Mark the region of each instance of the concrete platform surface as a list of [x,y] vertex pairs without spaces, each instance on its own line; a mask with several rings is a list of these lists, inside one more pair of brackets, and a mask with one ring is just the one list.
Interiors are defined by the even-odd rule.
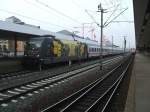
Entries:
[[134,64],[133,72],[131,78],[129,90],[127,100],[125,111],[126,112],[150,112],[150,56],[148,55],[143,54],[145,53],[137,53],[135,57]]
[[21,63],[20,60],[16,59],[11,59],[13,60],[9,59],[1,59],[0,62],[0,74],[3,73],[5,73],[15,71],[22,69]]

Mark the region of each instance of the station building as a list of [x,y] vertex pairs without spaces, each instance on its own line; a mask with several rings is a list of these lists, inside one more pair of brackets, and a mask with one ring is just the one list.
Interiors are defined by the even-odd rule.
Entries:
[[55,33],[52,33],[52,32],[40,29],[40,26],[38,26],[27,24],[23,22],[19,19],[14,16],[8,18],[6,18],[5,21],[0,21],[0,52],[0,57],[9,57],[13,58],[20,57],[24,55],[24,49],[25,43],[28,39],[32,37],[46,35],[51,35]]
[[29,38],[38,37],[36,36],[51,35],[55,35],[55,33],[49,31],[43,30],[38,26],[34,26],[34,25],[27,24],[23,22],[19,19],[13,16],[8,18],[4,21],[0,21],[0,73],[10,72],[22,69],[21,62],[21,57],[23,57],[24,53],[24,47],[26,43],[26,42]]

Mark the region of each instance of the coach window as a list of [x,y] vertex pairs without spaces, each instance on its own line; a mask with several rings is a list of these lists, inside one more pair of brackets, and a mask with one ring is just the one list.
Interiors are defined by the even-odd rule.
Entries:
[[90,48],[90,52],[92,52],[92,48]]
[[91,52],[91,48],[89,48],[89,52]]

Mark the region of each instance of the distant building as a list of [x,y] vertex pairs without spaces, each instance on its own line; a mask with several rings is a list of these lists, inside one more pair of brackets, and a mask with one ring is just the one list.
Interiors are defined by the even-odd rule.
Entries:
[[63,30],[56,32],[59,33],[67,35],[73,35],[73,33],[67,30]]
[[14,16],[12,16],[5,19],[6,22],[9,22],[22,25],[28,26],[36,28],[40,28],[40,26],[30,25],[32,24],[26,24],[26,23],[21,21],[20,19]]
[[60,34],[68,35],[72,36],[73,35],[80,38],[84,38],[80,36],[75,33],[76,32],[71,32],[67,30],[62,30],[57,32],[58,33],[62,33]]
[[92,40],[90,41],[98,42],[98,41],[90,39],[92,38],[87,37],[83,37],[78,35],[73,32],[71,32],[67,30],[63,30],[56,32],[59,33],[66,35],[74,36],[80,38],[82,38],[83,40],[83,38],[87,40]]
[[24,47],[26,43],[26,39],[27,40],[33,36],[51,35],[56,35],[54,34],[56,33],[45,30],[40,29],[40,27],[38,26],[27,24],[16,17],[14,16],[13,16],[6,18],[5,21],[0,20],[0,33],[1,31],[0,40],[0,57],[6,57],[4,56],[10,57],[19,56],[23,56],[24,54]]
[[18,24],[23,24],[25,23],[21,21],[21,20],[14,16],[12,16],[7,18],[6,17],[5,21]]

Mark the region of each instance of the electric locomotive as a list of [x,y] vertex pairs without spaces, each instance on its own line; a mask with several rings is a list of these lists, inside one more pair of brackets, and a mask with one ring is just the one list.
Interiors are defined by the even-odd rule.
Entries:
[[[32,38],[27,41],[26,43],[23,61],[23,65],[44,65],[62,62],[72,61],[77,60],[81,60],[91,58],[99,57],[100,55],[100,46],[98,42],[96,41],[85,38],[80,37],[75,35],[66,35],[57,33],[54,35],[48,35],[37,37]],[[112,47],[108,47],[104,46],[102,55],[107,56],[105,55],[115,54],[119,54],[123,52],[120,48],[116,48],[112,50]]]
[[70,39],[66,39],[64,38],[60,40],[59,38],[61,37],[58,37],[63,35],[57,35],[57,37],[53,36],[49,36],[35,37],[26,42],[24,57],[23,62],[24,65],[32,65],[30,64],[39,65],[43,65],[55,63],[62,62],[78,60],[86,59],[87,57],[87,45],[84,43],[78,41],[74,41],[74,39],[69,37],[68,38]]

